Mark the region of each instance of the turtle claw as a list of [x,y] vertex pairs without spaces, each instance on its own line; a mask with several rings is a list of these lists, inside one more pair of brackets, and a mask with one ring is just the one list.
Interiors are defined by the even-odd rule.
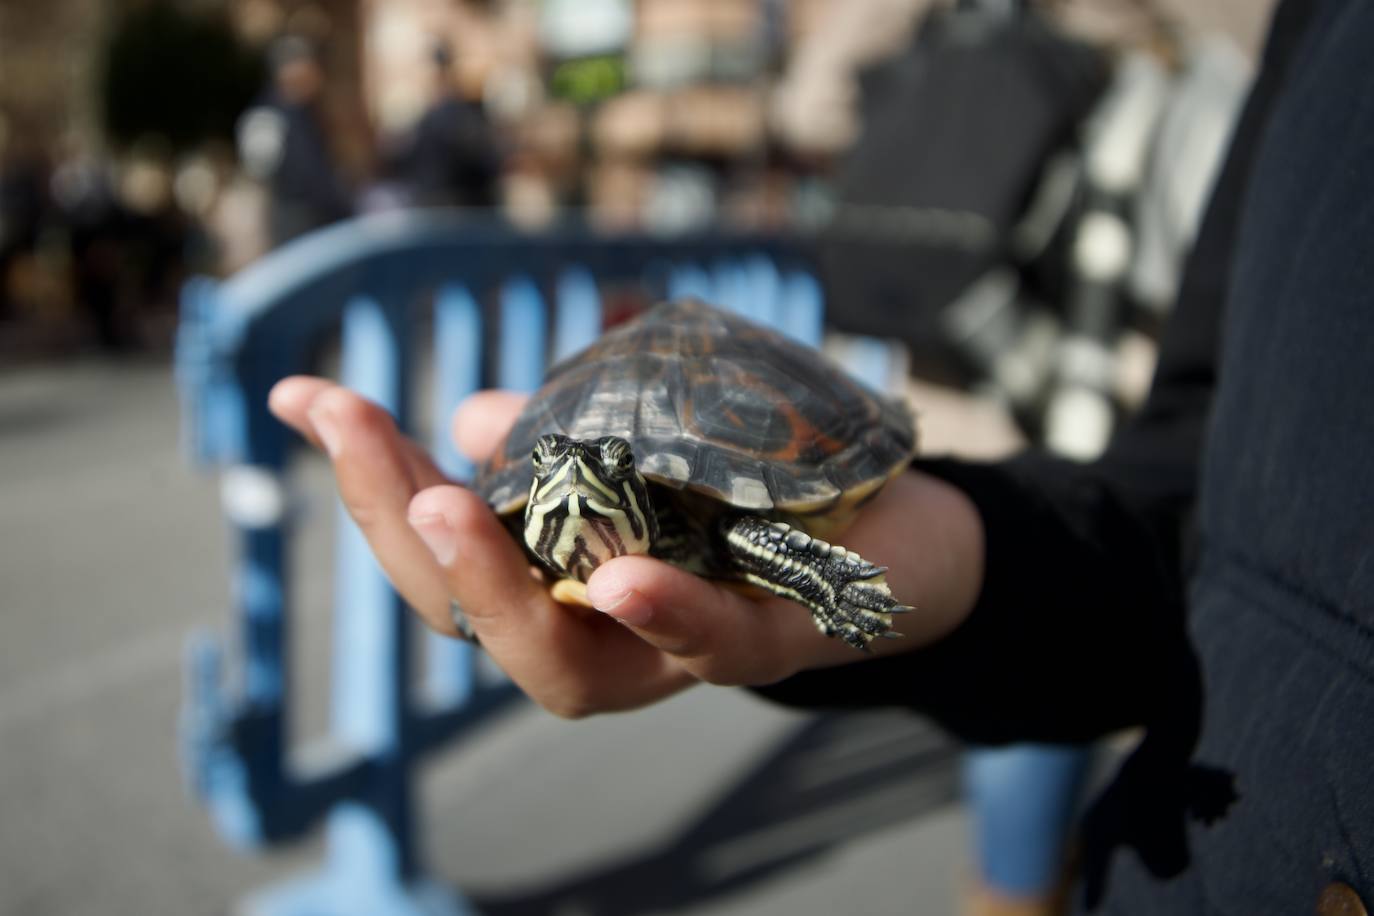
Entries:
[[591,608],[592,604],[588,598],[585,584],[571,579],[557,579],[550,588],[551,597],[560,604]]
[[884,578],[887,568],[870,563],[852,551],[814,539],[800,530],[754,515],[728,517],[722,527],[726,550],[740,575],[752,583],[802,604],[810,611],[819,630],[863,651],[874,638],[900,638],[891,631],[893,613],[908,613],[912,608],[895,601]]

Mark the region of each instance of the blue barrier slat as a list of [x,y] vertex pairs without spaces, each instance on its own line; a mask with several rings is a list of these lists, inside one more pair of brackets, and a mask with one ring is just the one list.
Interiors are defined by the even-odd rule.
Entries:
[[823,294],[819,283],[811,273],[799,270],[788,271],[783,282],[781,291],[783,316],[782,327],[785,333],[802,342],[812,346],[819,346],[823,336],[823,319],[824,305]]
[[[334,736],[371,759],[372,771],[365,797],[331,811],[328,826],[330,861],[344,885],[364,897],[370,888],[408,880],[413,870],[410,789],[404,751],[408,689],[408,648],[409,622],[405,608],[382,573],[363,536],[341,507],[336,554],[336,615],[332,725]],[[345,384],[391,411],[403,429],[408,426],[409,410],[405,360],[408,326],[406,310],[394,305],[390,310],[373,298],[359,295],[345,307],[342,338],[342,377]]]
[[175,372],[182,403],[182,449],[197,463],[205,465],[242,459],[243,429],[249,412],[244,400],[244,389],[229,366],[219,357],[228,329],[219,309],[218,283],[206,277],[191,277],[183,288],[181,298],[181,320],[176,337]]
[[855,337],[850,339],[848,344],[851,349],[851,359],[847,360],[846,367],[852,376],[874,390],[883,391],[889,389],[893,369],[890,351],[883,341],[869,337]]
[[241,558],[235,574],[237,597],[244,625],[244,694],[247,704],[254,708],[270,708],[280,704],[284,694],[285,682],[286,638],[283,624],[285,601],[280,565],[280,552],[283,546],[281,530],[273,527],[261,528],[240,528]]
[[192,276],[183,286],[180,296],[180,318],[176,335],[174,373],[181,404],[181,442],[183,453],[198,463],[207,463],[213,458],[204,431],[206,411],[203,399],[212,368],[212,352],[207,338],[214,281],[205,276]]
[[395,628],[404,617],[364,538],[345,511],[340,509],[336,552],[335,643],[334,691],[332,704],[334,733],[359,749],[370,753],[384,751],[399,742],[399,723],[394,712],[399,706],[393,669],[388,664],[402,654]]
[[469,288],[462,283],[450,282],[440,288],[435,299],[434,340],[434,387],[432,425],[433,429],[432,450],[440,469],[454,480],[470,480],[473,472],[472,462],[458,451],[450,431],[451,419],[459,403],[481,387],[483,333],[480,309]]
[[763,255],[759,254],[748,257],[743,263],[744,281],[746,285],[745,297],[753,306],[752,313],[760,323],[781,331],[785,324],[779,272],[773,260]]
[[709,302],[717,301],[717,293],[715,285],[710,275],[703,269],[695,264],[689,262],[676,265],[669,275],[668,298],[672,300],[693,298]]
[[583,349],[594,341],[600,332],[602,323],[602,306],[600,293],[595,280],[588,269],[579,266],[565,270],[560,274],[557,287],[553,360],[557,362]]
[[180,731],[186,780],[195,793],[206,800],[222,835],[237,848],[249,848],[261,843],[265,832],[250,792],[246,761],[233,752],[230,734],[231,714],[224,690],[223,653],[219,641],[208,633],[197,632],[187,641],[186,697],[181,716]]
[[[460,282],[449,282],[440,288],[435,298],[433,426],[432,449],[441,470],[454,480],[470,480],[473,473],[472,461],[458,452],[451,431],[451,421],[458,404],[481,386],[483,335],[480,307],[468,287]],[[469,699],[475,687],[475,674],[472,648],[466,643],[428,632],[425,637],[427,700],[437,709],[459,706]]]
[[746,317],[752,317],[753,304],[747,301],[747,292],[737,258],[731,256],[718,258],[712,270],[712,277],[715,294],[714,304],[718,305]]
[[534,282],[529,276],[521,274],[510,278],[503,286],[501,292],[501,330],[499,346],[498,385],[503,388],[521,391],[533,391],[539,387],[544,375],[546,347],[546,312],[543,298]]
[[425,675],[426,715],[437,715],[449,710],[460,709],[471,700],[477,688],[474,649],[469,643],[426,630],[424,636],[426,660]]
[[[398,627],[399,614],[382,612],[396,605],[391,588],[357,527],[340,506],[335,603],[338,626],[335,662],[334,733],[368,750],[392,746],[399,740],[397,711],[403,699],[396,694],[393,661],[403,656],[403,628]],[[405,321],[390,315],[373,299],[359,296],[348,303],[344,315],[342,350],[342,379],[345,385],[390,410],[404,427],[407,414],[404,356]]]

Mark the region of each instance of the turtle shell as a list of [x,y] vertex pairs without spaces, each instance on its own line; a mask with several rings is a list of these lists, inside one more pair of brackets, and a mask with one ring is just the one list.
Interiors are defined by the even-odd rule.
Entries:
[[583,440],[615,435],[630,442],[640,471],[650,481],[750,510],[823,515],[875,490],[912,457],[916,439],[913,418],[905,404],[873,392],[814,350],[740,317],[693,300],[660,304],[637,319],[610,332],[582,352],[556,365],[518,418],[503,444],[479,471],[476,489],[499,514],[512,513],[524,507],[532,480],[531,453],[539,436],[553,432]]

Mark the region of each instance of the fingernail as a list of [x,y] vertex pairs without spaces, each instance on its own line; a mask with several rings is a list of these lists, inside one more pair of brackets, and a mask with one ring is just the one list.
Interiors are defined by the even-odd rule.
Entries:
[[588,590],[588,599],[596,609],[630,626],[644,626],[649,622],[653,614],[653,607],[642,595],[632,590],[617,589],[613,587],[608,589],[594,589],[589,583]]
[[337,457],[340,447],[340,437],[335,419],[326,411],[322,408],[317,407],[310,410],[308,416],[316,434],[331,457]]
[[436,514],[408,518],[409,523],[429,549],[441,566],[447,567],[453,562],[457,549],[457,540],[454,532],[443,515]]

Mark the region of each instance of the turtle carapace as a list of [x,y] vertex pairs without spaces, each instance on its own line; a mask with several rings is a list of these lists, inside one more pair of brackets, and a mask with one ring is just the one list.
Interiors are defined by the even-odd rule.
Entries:
[[[807,607],[821,631],[859,648],[890,632],[893,614],[909,610],[891,595],[882,568],[822,539],[844,529],[862,503],[905,467],[915,452],[915,424],[905,404],[872,392],[815,351],[730,313],[690,300],[660,305],[553,368],[542,388],[530,399],[503,444],[479,472],[477,488],[551,576],[562,582],[585,583],[597,566],[616,555],[646,553],[708,577],[749,582]],[[579,590],[559,583],[554,593],[563,599]]]

